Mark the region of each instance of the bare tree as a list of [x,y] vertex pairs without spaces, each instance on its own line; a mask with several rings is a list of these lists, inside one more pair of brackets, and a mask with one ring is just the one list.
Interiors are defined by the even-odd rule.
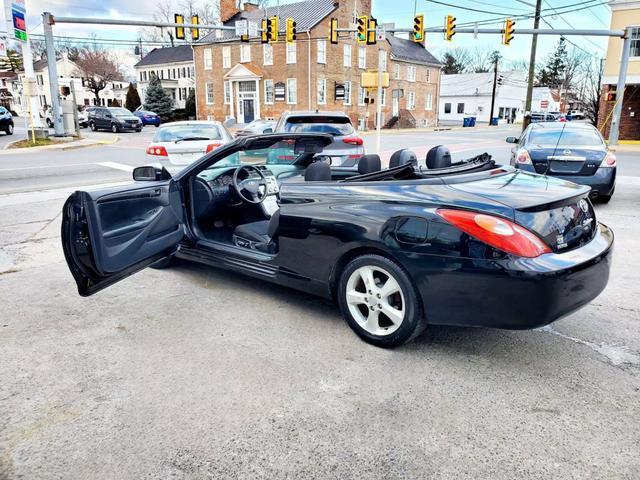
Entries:
[[77,74],[83,78],[85,86],[94,94],[96,101],[100,99],[99,93],[106,88],[109,82],[121,80],[123,76],[119,66],[119,62],[115,58],[109,51],[98,49],[83,48],[79,53],[78,57],[75,62],[78,66],[78,70]]
[[467,72],[483,73],[488,72],[493,68],[493,66],[495,59],[495,52],[493,49],[485,47],[484,48],[476,47],[469,51]]
[[599,120],[599,111],[600,101],[602,94],[602,82],[604,62],[603,59],[593,58],[588,64],[588,69],[584,78],[584,100],[586,118],[587,117],[597,128]]

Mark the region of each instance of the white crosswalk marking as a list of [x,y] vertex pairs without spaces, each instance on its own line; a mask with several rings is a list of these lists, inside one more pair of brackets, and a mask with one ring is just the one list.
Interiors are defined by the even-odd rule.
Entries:
[[114,169],[128,172],[132,172],[132,171],[135,167],[125,164],[116,162],[112,162],[109,161],[105,162],[98,162],[95,164]]

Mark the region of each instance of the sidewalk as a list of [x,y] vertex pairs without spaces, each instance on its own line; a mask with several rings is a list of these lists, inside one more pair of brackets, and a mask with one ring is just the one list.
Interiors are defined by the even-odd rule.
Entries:
[[65,151],[91,147],[96,146],[110,145],[119,141],[119,136],[115,136],[115,137],[105,140],[83,138],[78,140],[71,140],[69,141],[63,140],[58,143],[59,144],[34,147],[20,148],[9,148],[14,142],[8,144],[0,151],[0,155],[18,154],[25,153],[31,153],[44,150],[60,150]]
[[[472,127],[465,127],[457,125],[453,126],[424,127],[410,128],[399,128],[381,129],[381,135],[398,134],[411,134],[423,132],[459,131],[464,131],[469,132],[482,130],[491,131],[495,131],[508,130],[515,126],[520,126],[516,124],[493,126],[483,124]],[[375,129],[370,129],[372,130],[359,131],[359,134],[365,136],[377,134]]]

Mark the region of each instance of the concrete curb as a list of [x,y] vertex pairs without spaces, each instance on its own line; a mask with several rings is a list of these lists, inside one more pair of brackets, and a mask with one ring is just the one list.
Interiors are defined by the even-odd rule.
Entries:
[[0,150],[0,155],[18,154],[34,152],[46,150],[58,150],[65,151],[74,150],[98,146],[112,145],[119,141],[120,137],[116,135],[113,140],[97,140],[79,144],[85,139],[66,142],[62,142],[56,145],[50,145],[34,147],[18,148],[14,149],[8,148],[13,144],[25,139],[22,139],[6,144],[2,150]]

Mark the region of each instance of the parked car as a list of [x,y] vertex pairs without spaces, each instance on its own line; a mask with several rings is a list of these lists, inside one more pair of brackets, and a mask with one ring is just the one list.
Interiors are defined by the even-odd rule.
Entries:
[[183,121],[169,123],[160,127],[146,150],[147,156],[150,162],[166,166],[182,166],[187,165],[219,147],[231,142],[233,138],[227,129],[218,121]]
[[88,109],[88,122],[89,126],[92,131],[105,130],[109,130],[115,133],[123,131],[132,131],[141,132],[143,126],[141,122],[133,113],[126,109],[121,107],[93,107]]
[[273,133],[275,128],[276,122],[267,120],[256,119],[235,133],[236,138],[251,135]]
[[552,122],[556,120],[556,116],[550,113],[538,112],[533,112],[531,115],[531,123],[548,122]]
[[82,111],[78,112],[78,123],[80,128],[87,128],[88,126],[88,115],[85,109]]
[[[172,177],[165,169],[138,166],[133,173],[135,184],[74,192],[63,206],[62,247],[81,296],[88,296],[148,266],[167,267],[173,257],[203,263],[336,300],[347,323],[363,340],[382,347],[398,346],[416,336],[429,324],[466,325],[519,329],[540,327],[570,313],[594,299],[607,285],[613,236],[611,229],[597,222],[587,187],[495,164],[487,154],[452,166],[449,151],[439,146],[426,157],[431,169],[415,164],[415,155],[403,149],[390,169],[381,170],[379,155],[364,155],[347,176],[344,169],[335,174],[324,149],[333,148],[334,136],[326,134],[284,133],[241,138],[212,151]],[[266,165],[271,149],[288,147],[288,164]],[[163,292],[149,291],[149,301]],[[157,286],[170,292],[170,284]]]
[[0,130],[4,131],[8,135],[12,135],[14,130],[14,124],[11,112],[4,107],[0,106]]
[[552,176],[591,187],[590,198],[606,203],[610,201],[615,190],[616,170],[616,158],[614,153],[609,150],[600,132],[590,124],[569,122],[564,124],[552,123],[531,124],[519,137],[507,137],[507,142],[516,144],[511,153],[511,164],[521,170]]
[[275,132],[280,133],[325,133],[332,136],[332,143],[324,149],[324,154],[331,158],[332,165],[340,165],[345,167],[357,165],[358,160],[365,152],[362,139],[352,125],[350,117],[343,112],[316,112],[286,112],[282,114],[275,127]]
[[151,111],[137,110],[132,113],[139,118],[143,125],[154,125],[155,127],[159,127],[161,123],[161,118],[155,113]]

